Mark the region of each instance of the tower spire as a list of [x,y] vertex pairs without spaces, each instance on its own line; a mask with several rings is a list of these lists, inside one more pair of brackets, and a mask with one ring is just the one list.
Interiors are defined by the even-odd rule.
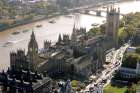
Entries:
[[31,39],[35,39],[34,29],[33,31],[32,29]]
[[61,34],[59,34],[58,40],[59,44],[62,40]]
[[73,31],[77,30],[76,29],[75,23],[74,21]]
[[30,69],[32,70],[35,70],[38,62],[38,46],[35,36],[34,32],[33,30],[31,36],[28,46],[28,54],[29,62],[31,62],[31,63],[30,67],[31,65]]

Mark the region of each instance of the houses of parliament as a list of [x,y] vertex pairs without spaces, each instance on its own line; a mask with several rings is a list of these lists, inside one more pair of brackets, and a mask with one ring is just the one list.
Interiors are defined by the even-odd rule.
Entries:
[[51,87],[51,78],[56,79],[65,79],[65,80],[69,78],[72,79],[84,79],[89,77],[90,75],[99,73],[103,68],[103,66],[105,63],[105,59],[106,51],[114,47],[116,48],[118,47],[118,43],[117,34],[119,26],[119,17],[120,13],[119,9],[116,9],[112,7],[108,9],[107,10],[107,16],[106,29],[104,34],[101,34],[93,37],[89,37],[86,31],[86,28],[81,28],[77,29],[76,25],[74,25],[72,34],[70,36],[66,34],[62,35],[61,34],[58,36],[58,40],[55,45],[51,45],[51,41],[45,40],[44,43],[44,48],[42,52],[38,54],[38,44],[36,40],[34,32],[32,32],[30,40],[28,46],[28,50],[27,55],[24,50],[17,50],[17,52],[11,52],[10,55],[10,67],[7,72],[4,72],[4,71],[0,73],[0,80],[2,87],[3,93],[50,93]]

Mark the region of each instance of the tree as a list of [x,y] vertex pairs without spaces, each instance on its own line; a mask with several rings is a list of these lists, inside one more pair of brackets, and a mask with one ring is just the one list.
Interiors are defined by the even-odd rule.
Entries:
[[[101,30],[100,27],[93,27],[93,29],[92,27],[88,33],[88,35],[92,37],[93,36],[101,34]],[[102,27],[102,29],[103,29],[103,28]]]
[[69,7],[71,7],[72,3],[71,5],[71,0],[57,0],[57,4],[59,4],[60,8]]
[[35,5],[37,8],[46,9],[47,7],[47,3],[41,0],[42,1],[38,1]]
[[140,54],[140,47],[137,47],[135,51],[136,51],[136,53]]
[[118,33],[119,43],[121,44],[125,43],[125,42],[128,37],[128,33],[126,32],[124,27],[123,27],[121,28],[120,28]]
[[79,86],[79,82],[76,80],[72,80],[72,84],[71,82],[72,86],[73,87],[78,87]]
[[125,54],[123,61],[122,66],[123,67],[136,68],[137,61],[140,60],[140,55],[136,53],[129,53]]
[[106,24],[102,24],[100,27],[100,32],[103,34],[105,34],[106,26]]
[[132,86],[128,88],[129,89],[125,92],[128,93],[136,93],[136,88],[137,88],[136,84],[132,84]]

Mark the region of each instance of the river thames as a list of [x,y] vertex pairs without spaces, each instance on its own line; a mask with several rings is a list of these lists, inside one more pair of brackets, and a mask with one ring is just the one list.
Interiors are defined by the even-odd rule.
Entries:
[[[37,41],[40,49],[43,48],[43,44],[44,40],[50,40],[53,42],[57,41],[58,35],[61,34],[68,34],[70,35],[72,31],[75,20],[75,15],[79,17],[76,17],[76,20],[77,18],[76,24],[79,28],[80,26],[88,28],[87,29],[87,32],[92,26],[90,25],[94,23],[101,24],[102,24],[105,19],[105,17],[99,17],[87,15],[77,14],[75,14],[71,16],[73,17],[63,16],[55,17],[55,18],[43,20],[38,22],[32,23],[26,25],[20,26],[11,29],[5,30],[7,31],[0,32],[0,70],[5,69],[10,65],[10,60],[9,55],[10,51],[15,51],[18,49],[25,49],[25,51],[27,51],[28,43],[30,39],[30,37],[32,30],[35,32],[36,38]],[[139,8],[140,2],[140,1],[130,1],[128,2],[123,2],[116,5],[114,6],[119,6],[120,8],[121,13],[126,14],[132,12],[139,12],[140,10],[140,6]],[[2,46],[7,42],[12,42],[14,43],[6,47]],[[48,22],[51,20],[55,20],[57,22],[53,24],[52,24]],[[13,32],[17,32],[16,31],[20,32],[20,34],[14,35],[12,35]],[[42,27],[37,28],[36,25],[42,25]],[[26,32],[23,33],[24,30],[28,30],[30,31]]]

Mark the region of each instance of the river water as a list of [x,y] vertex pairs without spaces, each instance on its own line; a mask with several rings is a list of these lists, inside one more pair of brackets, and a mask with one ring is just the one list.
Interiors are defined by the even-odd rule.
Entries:
[[[61,16],[50,19],[47,19],[42,21],[37,22],[25,25],[14,28],[1,32],[0,33],[0,70],[5,69],[10,65],[9,56],[10,51],[15,51],[18,49],[25,49],[27,52],[27,48],[30,37],[32,30],[35,32],[36,38],[40,49],[43,48],[43,44],[44,40],[50,40],[53,42],[55,42],[57,39],[59,34],[68,34],[70,35],[72,31],[74,23],[79,27],[82,26],[82,27],[86,27],[88,31],[92,26],[91,25],[91,24],[96,23],[101,24],[105,19],[105,17],[99,17],[87,15],[84,15],[78,14],[78,16],[79,17],[75,17],[75,15],[77,16],[77,14],[74,14],[71,18],[66,16]],[[121,13],[126,14],[131,12],[135,12],[140,11],[140,6],[139,8],[140,2],[140,1],[128,1],[130,2],[126,2],[120,3],[114,6],[119,6],[120,8]],[[2,46],[9,41],[14,43],[15,44],[10,45],[6,47]],[[49,23],[50,20],[51,20],[55,20],[57,22],[53,24]],[[12,33],[15,32],[18,31],[21,33],[13,36]],[[37,29],[36,25],[40,25],[41,23],[42,27],[38,28]],[[25,30],[29,30],[28,32],[24,33],[22,31]],[[75,20],[76,18],[76,22]]]

